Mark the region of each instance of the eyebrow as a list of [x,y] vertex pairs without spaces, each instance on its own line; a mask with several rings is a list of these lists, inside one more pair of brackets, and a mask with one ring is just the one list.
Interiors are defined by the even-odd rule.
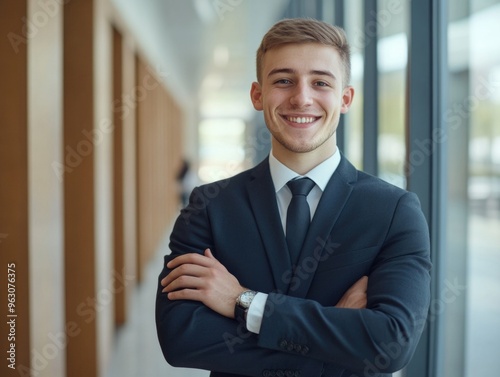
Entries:
[[[289,74],[296,74],[296,70],[289,68],[275,68],[269,72],[268,77],[272,76],[272,75],[284,73]],[[330,77],[335,80],[337,80],[336,79],[335,75],[331,72],[327,70],[311,70],[308,74],[315,75],[326,76]]]

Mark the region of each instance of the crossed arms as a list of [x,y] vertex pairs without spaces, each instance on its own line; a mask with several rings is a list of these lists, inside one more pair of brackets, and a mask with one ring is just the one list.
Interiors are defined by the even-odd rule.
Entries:
[[[368,364],[384,358],[384,368],[377,372],[388,373],[401,369],[411,358],[425,323],[429,301],[429,251],[427,227],[415,196],[407,194],[400,198],[395,207],[383,245],[367,252],[375,253],[369,268],[369,277],[357,281],[337,303],[321,304],[314,299],[288,296],[278,292],[264,292],[269,294],[261,329],[259,335],[247,332],[244,325],[233,319],[235,299],[242,290],[256,288],[243,284],[207,249],[208,245],[217,254],[211,229],[217,220],[205,211],[194,217],[189,225],[178,219],[171,238],[172,255],[165,257],[165,266],[159,278],[156,315],[158,334],[164,355],[169,363],[175,366],[197,368],[241,375],[260,376],[265,368],[286,367],[291,370],[300,370],[302,376],[335,375],[345,369],[362,374]],[[323,273],[314,279],[325,291],[336,285],[336,273],[330,276]]]
[[[234,318],[234,308],[238,295],[248,289],[241,286],[236,278],[214,257],[210,249],[206,249],[203,255],[195,253],[190,253],[179,256],[167,263],[167,267],[173,271],[161,280],[162,292],[167,294],[168,300],[190,300],[200,302],[217,313],[228,318]],[[341,308],[361,309],[366,307],[366,291],[369,277],[363,276],[351,287],[347,291],[335,306]]]

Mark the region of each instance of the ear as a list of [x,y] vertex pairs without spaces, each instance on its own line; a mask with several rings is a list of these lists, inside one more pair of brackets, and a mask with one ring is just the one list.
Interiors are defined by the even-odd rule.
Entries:
[[251,88],[250,94],[253,105],[256,110],[261,111],[263,110],[262,95],[262,90],[261,85],[257,82],[253,82]]
[[343,113],[343,114],[347,113],[353,101],[354,95],[354,88],[351,86],[347,86],[343,89],[342,100],[341,113]]

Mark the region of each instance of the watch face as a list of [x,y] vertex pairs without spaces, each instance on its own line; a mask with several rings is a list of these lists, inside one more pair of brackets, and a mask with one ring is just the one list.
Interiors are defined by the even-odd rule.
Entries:
[[255,292],[251,291],[245,291],[247,292],[243,292],[240,297],[240,302],[242,306],[248,308],[250,305],[255,295]]

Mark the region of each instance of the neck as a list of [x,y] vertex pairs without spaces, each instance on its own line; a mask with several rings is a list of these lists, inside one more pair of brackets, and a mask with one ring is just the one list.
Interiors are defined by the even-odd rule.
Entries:
[[300,175],[304,175],[333,155],[337,150],[335,137],[329,140],[319,147],[309,152],[299,153],[291,151],[287,149],[273,139],[272,141],[273,155],[276,159],[293,171]]

